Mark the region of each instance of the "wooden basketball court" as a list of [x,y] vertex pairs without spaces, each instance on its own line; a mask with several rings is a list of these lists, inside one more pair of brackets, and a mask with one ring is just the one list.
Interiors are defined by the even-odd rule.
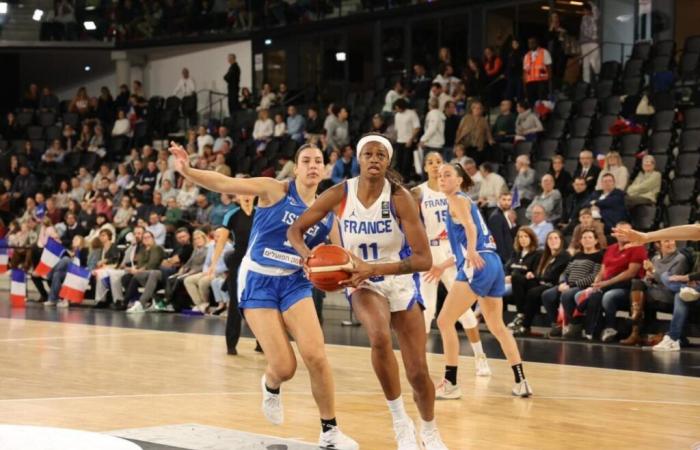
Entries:
[[[306,372],[302,363],[294,379],[282,387],[286,424],[276,427],[267,423],[260,412],[259,379],[265,364],[264,357],[253,352],[254,341],[245,338],[239,346],[239,356],[226,356],[224,338],[217,336],[2,318],[0,322],[0,424],[42,425],[103,432],[113,430],[190,423],[316,442],[319,426]],[[490,360],[494,376],[485,380],[474,378],[472,358],[462,357],[460,376],[464,396],[463,400],[437,402],[437,417],[443,438],[451,449],[690,449],[700,445],[700,382],[698,378],[539,363],[526,363],[526,373],[536,393],[532,399],[511,398],[512,372],[504,360]],[[344,431],[358,440],[363,449],[395,449],[390,416],[370,365],[369,348],[328,346],[328,353],[336,376],[338,417]],[[442,356],[430,354],[428,359],[435,381],[442,373]],[[403,391],[412,418],[418,418],[408,390]]]

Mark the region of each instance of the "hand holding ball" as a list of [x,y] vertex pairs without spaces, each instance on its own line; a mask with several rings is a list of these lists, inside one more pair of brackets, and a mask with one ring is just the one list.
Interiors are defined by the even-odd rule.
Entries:
[[330,292],[338,290],[343,287],[338,283],[349,279],[352,275],[350,271],[354,266],[351,257],[346,250],[339,246],[335,245],[321,245],[312,250],[312,255],[308,258],[306,262],[308,277],[312,284],[317,288],[326,292]]

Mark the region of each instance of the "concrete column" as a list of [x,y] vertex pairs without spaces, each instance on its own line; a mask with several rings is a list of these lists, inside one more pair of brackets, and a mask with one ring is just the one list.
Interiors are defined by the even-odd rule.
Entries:
[[111,54],[111,58],[115,63],[116,78],[116,82],[117,86],[121,86],[123,83],[130,87],[131,79],[131,62],[129,61],[127,52],[123,51],[112,51]]

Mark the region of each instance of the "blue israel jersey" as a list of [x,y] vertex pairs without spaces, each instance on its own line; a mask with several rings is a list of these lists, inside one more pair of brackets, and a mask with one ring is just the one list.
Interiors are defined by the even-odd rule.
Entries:
[[[459,223],[449,212],[448,207],[447,222],[447,231],[450,244],[457,261],[457,267],[460,271],[465,265],[467,250],[467,236],[463,224]],[[496,251],[496,244],[476,204],[470,201],[472,219],[476,227],[477,237],[476,250],[479,252],[491,252]],[[468,199],[468,195],[460,191],[458,194]]]
[[[298,217],[307,210],[307,206],[299,196],[293,180],[289,185],[288,194],[272,206],[264,207],[257,207],[252,226],[252,231],[246,257],[252,261],[262,266],[296,270],[301,268],[301,258],[287,240],[287,231],[290,225],[296,221]],[[305,240],[307,247],[312,248],[318,245],[324,243],[333,225],[334,215],[331,213],[305,232]]]

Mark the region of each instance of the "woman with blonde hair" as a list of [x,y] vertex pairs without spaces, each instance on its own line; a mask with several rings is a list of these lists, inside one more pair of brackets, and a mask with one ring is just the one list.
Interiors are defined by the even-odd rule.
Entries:
[[622,160],[618,151],[609,151],[605,157],[604,167],[600,172],[595,189],[596,190],[602,190],[602,178],[607,174],[613,174],[615,181],[615,187],[623,191],[626,189],[629,179],[629,170],[622,164]]

